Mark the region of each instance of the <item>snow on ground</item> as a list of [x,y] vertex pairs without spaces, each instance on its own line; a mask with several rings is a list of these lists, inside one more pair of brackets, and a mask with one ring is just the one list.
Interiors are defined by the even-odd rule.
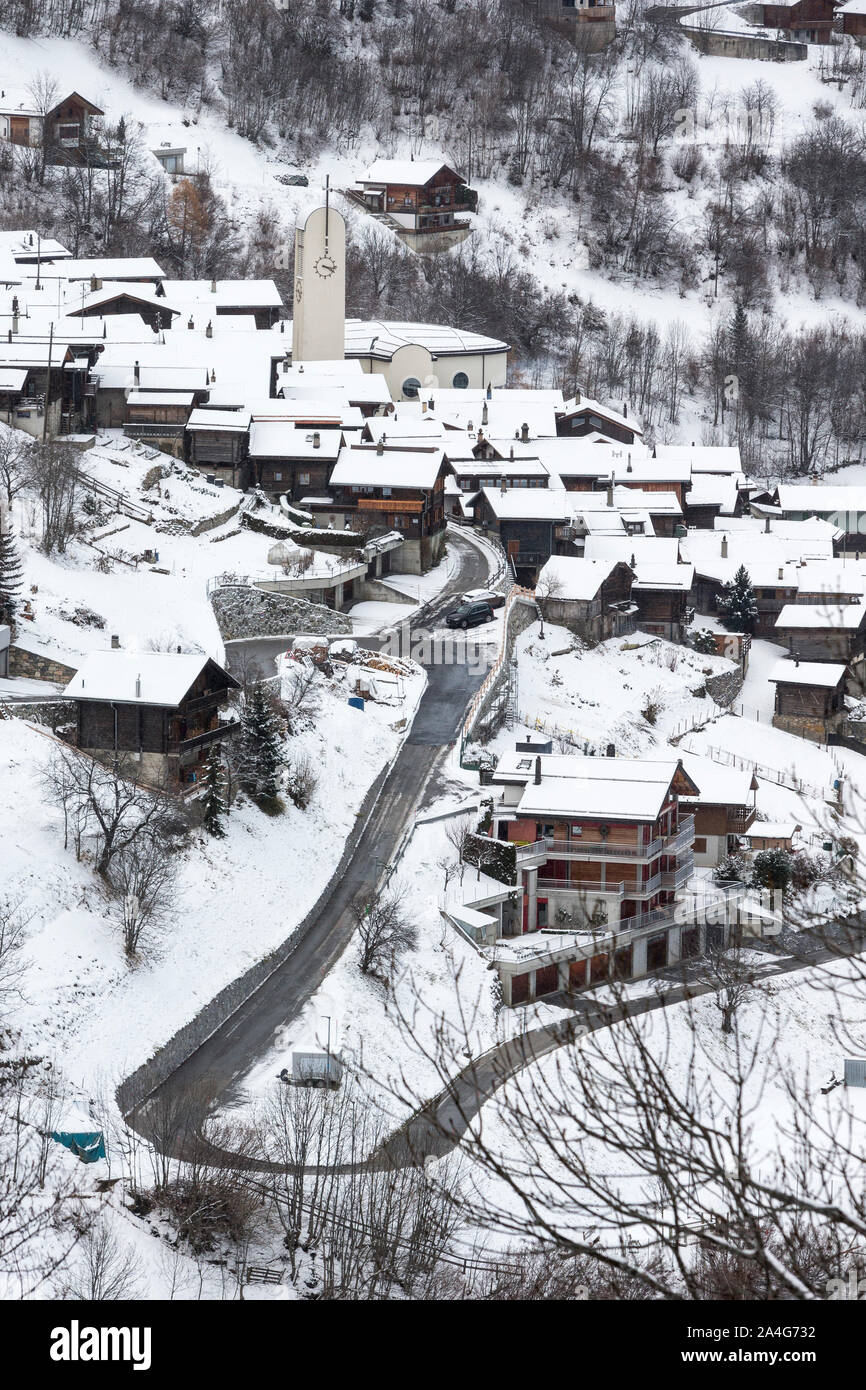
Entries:
[[197,833],[181,864],[175,915],[156,956],[129,970],[102,886],[88,863],[76,863],[72,850],[64,851],[60,813],[45,800],[40,779],[52,746],[48,735],[18,720],[0,720],[0,781],[17,793],[0,801],[0,840],[4,847],[3,892],[33,914],[27,940],[27,1000],[15,1022],[36,1045],[62,1059],[64,1073],[77,1084],[94,1087],[102,1080],[107,1091],[170,1036],[225,985],[286,938],[318,897],[337,863],[367,788],[397,751],[422,691],[423,673],[404,680],[402,706],[367,703],[363,712],[348,706],[354,667],[320,680],[320,707],[315,727],[289,740],[289,756],[308,755],[320,779],[310,807],[302,812],[288,802],[283,815],[270,819],[247,802],[233,808],[224,841]]
[[[794,1073],[801,1096],[807,1084],[812,1092],[816,1142],[821,1142],[821,1126],[852,1118],[855,1150],[862,1143],[866,1124],[866,1097],[862,1091],[838,1087],[824,1097],[817,1090],[831,1078],[841,1076],[845,1029],[859,1035],[864,999],[861,966],[842,962],[790,974],[757,985],[736,1014],[743,1055],[756,1048],[760,1062],[746,1083],[753,1171],[769,1178],[774,1151],[790,1152],[792,1107],[784,1076]],[[556,1103],[557,1144],[563,1152],[581,1135],[581,1101],[570,1075],[568,1052],[562,1049],[542,1059],[516,1079],[509,1082],[482,1109],[477,1121],[486,1142],[512,1173],[521,1173],[536,1199],[545,1186],[538,1171],[526,1172],[527,1150],[509,1123],[509,1114],[517,1105],[525,1114],[533,1092]],[[683,1004],[648,1014],[636,1021],[654,1056],[663,1060],[670,1081],[684,1086],[689,1058],[695,1053],[698,1085],[710,1086],[717,1104],[732,1101],[734,1090],[724,1073],[725,1062],[733,1062],[733,1041],[721,1035],[719,1015],[710,995],[692,1001],[693,1032]],[[638,1197],[644,1181],[621,1154],[612,1155],[596,1145],[593,1152],[597,1174],[618,1177],[629,1196]],[[507,1187],[474,1168],[471,1177],[486,1203],[518,1214],[523,1209]],[[610,1029],[579,1040],[577,1047],[588,1050],[599,1066],[618,1067]],[[585,1208],[575,1214],[580,1229],[594,1225],[597,1201],[587,1195]]]
[[[518,638],[515,648],[518,659],[519,722],[516,731],[501,730],[490,746],[495,753],[513,748],[513,739],[523,733],[545,732],[555,737],[563,735],[581,751],[604,753],[609,742],[615,744],[619,756],[645,756],[664,747],[669,736],[681,725],[715,717],[720,709],[706,692],[706,677],[734,669],[726,658],[703,655],[640,632],[584,649],[567,629],[545,622],[543,639],[535,622]],[[654,723],[641,712],[654,713]]]

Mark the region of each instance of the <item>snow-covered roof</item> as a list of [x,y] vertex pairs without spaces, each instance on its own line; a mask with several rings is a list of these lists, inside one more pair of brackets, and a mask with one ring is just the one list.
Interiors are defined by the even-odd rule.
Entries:
[[866,573],[854,563],[848,564],[841,561],[821,560],[809,560],[799,568],[799,585],[801,593],[817,593],[829,596],[839,594],[866,594]]
[[694,798],[685,798],[706,805],[722,805],[741,806],[749,804],[754,776],[752,771],[724,765],[698,754],[683,752],[681,756],[684,769],[700,789]]
[[555,599],[582,601],[592,601],[601,586],[614,570],[618,562],[614,560],[594,560],[581,557],[551,556],[540,571],[536,590]]
[[442,448],[415,451],[386,449],[380,454],[374,446],[342,448],[328,485],[332,487],[348,486],[389,487],[395,489],[429,489],[433,487],[443,462]]
[[182,311],[168,300],[158,296],[153,285],[149,282],[112,281],[108,283],[103,282],[102,288],[89,292],[85,295],[67,303],[66,314],[73,317],[78,316],[87,310],[97,308],[123,296],[156,309],[168,316],[172,314],[178,314]]
[[392,321],[347,319],[345,327],[346,357],[370,357],[389,362],[400,347],[416,345],[426,348],[434,357],[504,353],[510,349],[507,343],[479,334],[442,325]]
[[43,260],[71,259],[71,254],[63,244],[51,237],[40,237],[36,231],[28,230],[19,231],[0,231],[0,248],[8,250],[16,261],[20,258],[25,261],[38,256]]
[[248,410],[233,410],[198,408],[192,412],[187,423],[187,428],[194,430],[215,430],[219,431],[232,430],[243,432],[250,428],[250,414]]
[[408,160],[379,159],[370,165],[359,182],[378,184],[399,184],[409,186],[424,186],[443,169],[448,169],[462,179],[461,175],[442,159],[418,161]]
[[838,6],[836,10],[836,14],[866,15],[866,0],[847,0],[847,3]]
[[686,501],[687,507],[702,506],[718,506],[721,513],[728,516],[735,510],[738,494],[738,474],[722,475],[707,473],[692,476],[690,489]]
[[577,415],[588,413],[599,416],[603,419],[629,430],[640,436],[644,433],[637,417],[629,417],[604,404],[593,398],[582,396],[579,400],[572,398],[564,403],[562,413],[567,418]]
[[792,839],[795,834],[803,828],[799,823],[792,821],[755,821],[750,828],[740,834],[746,839],[759,839],[763,838],[776,839]]
[[[587,558],[623,560],[630,564],[632,556],[637,564],[676,567],[679,560],[679,543],[676,538],[635,536],[616,537],[592,535],[587,538],[584,553]],[[575,495],[567,493],[573,504]]]
[[835,688],[846,675],[847,667],[844,663],[800,662],[789,659],[782,659],[775,664],[767,678],[770,683],[784,683],[804,685],[826,688]]
[[777,629],[835,629],[849,631],[856,631],[866,619],[866,606],[860,603],[849,604],[788,604],[783,607],[779,614],[775,625]]
[[699,445],[694,444],[682,445],[664,444],[656,447],[657,457],[668,462],[678,462],[687,461],[692,474],[705,474],[732,475],[741,473],[742,467],[739,446]]
[[164,392],[133,390],[127,395],[127,405],[160,406],[192,406],[194,399],[194,392]]
[[59,276],[68,280],[78,280],[94,277],[105,280],[157,280],[162,281],[165,277],[164,271],[152,257],[105,257],[101,258],[71,258],[51,267],[51,276]]
[[297,428],[293,422],[254,420],[250,427],[249,453],[251,457],[293,460],[305,459],[331,461],[338,457],[343,442],[340,429],[311,431],[304,427]]
[[16,392],[22,390],[27,376],[27,368],[8,368],[0,365],[0,392]]
[[[654,820],[661,812],[680,763],[678,759],[659,759],[604,758],[582,755],[536,754],[519,752],[503,755],[497,766],[493,781],[525,782],[518,813],[529,816],[557,815],[631,821]],[[541,782],[533,781],[537,758],[541,762]]]
[[638,561],[636,565],[636,575],[632,589],[644,589],[673,590],[687,592],[691,589],[694,578],[694,565],[678,563],[674,564]]
[[167,297],[187,307],[194,306],[222,308],[283,308],[283,301],[275,282],[269,279],[259,280],[234,279],[230,280],[192,280],[168,279],[163,282]]
[[866,511],[866,485],[827,485],[823,484],[780,484],[778,488],[779,506],[783,512],[804,512],[808,515],[824,515],[832,513],[857,513]]
[[515,488],[483,487],[481,491],[497,519],[530,519],[564,521],[570,519],[572,499],[566,492],[547,488]]
[[69,698],[176,707],[181,701],[210,659],[204,654],[134,653],[114,650],[88,653],[62,694]]

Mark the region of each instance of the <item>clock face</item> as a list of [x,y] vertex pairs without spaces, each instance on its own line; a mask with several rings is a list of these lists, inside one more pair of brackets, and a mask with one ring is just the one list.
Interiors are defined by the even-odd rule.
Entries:
[[314,269],[316,274],[321,278],[328,279],[336,272],[337,268],[336,262],[330,254],[326,252],[314,261]]

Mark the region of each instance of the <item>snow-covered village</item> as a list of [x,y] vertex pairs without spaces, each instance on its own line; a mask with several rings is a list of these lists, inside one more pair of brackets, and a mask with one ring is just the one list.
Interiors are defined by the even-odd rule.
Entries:
[[[160,1319],[195,1337],[194,1305],[282,1304],[277,1335],[316,1303],[594,1302],[606,1340],[628,1316],[676,1315],[661,1359],[827,1363],[815,1306],[866,1297],[866,0],[680,5],[624,0],[7,0],[0,12],[0,1297],[9,1311],[48,1310],[52,1360],[159,1362]],[[857,1335],[842,1314],[833,1321],[835,1348]]]

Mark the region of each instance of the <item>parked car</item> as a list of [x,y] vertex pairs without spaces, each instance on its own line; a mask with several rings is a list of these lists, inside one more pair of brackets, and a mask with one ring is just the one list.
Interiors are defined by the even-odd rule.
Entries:
[[483,589],[476,589],[465,592],[461,597],[464,603],[487,602],[494,610],[505,605],[505,595],[496,591]]
[[466,629],[492,620],[494,615],[490,603],[486,601],[478,601],[467,603],[463,603],[445,615],[445,623],[447,627]]

